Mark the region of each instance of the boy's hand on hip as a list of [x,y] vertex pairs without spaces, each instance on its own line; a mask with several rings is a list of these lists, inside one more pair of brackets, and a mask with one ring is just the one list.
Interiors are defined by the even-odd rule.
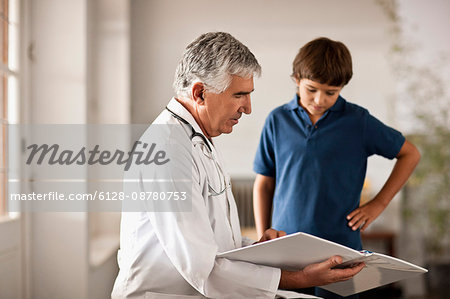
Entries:
[[347,217],[348,222],[348,226],[352,228],[355,232],[359,227],[361,231],[364,231],[379,215],[384,210],[386,206],[377,200],[373,199],[364,205],[356,209],[350,213]]
[[268,230],[264,231],[263,235],[259,241],[254,243],[254,244],[259,243],[270,240],[278,238],[284,236],[286,236],[286,232],[282,231],[278,231],[274,229],[266,229]]

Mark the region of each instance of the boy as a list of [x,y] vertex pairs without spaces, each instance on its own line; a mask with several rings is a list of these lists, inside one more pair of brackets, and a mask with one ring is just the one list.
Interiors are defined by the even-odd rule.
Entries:
[[[272,228],[284,231],[289,234],[300,231],[309,233],[350,247],[358,250],[362,249],[360,232],[367,228],[385,208],[407,180],[420,159],[420,155],[415,146],[406,140],[401,133],[385,125],[374,117],[364,108],[348,102],[339,93],[352,77],[352,62],[350,52],[343,43],[324,38],[317,38],[301,48],[293,63],[293,74],[298,90],[292,101],[273,110],[267,118],[262,132],[254,163],[254,169],[257,174],[254,186],[254,208],[258,236],[269,227],[272,219]],[[389,159],[397,158],[397,162],[384,186],[371,201],[360,207],[359,200],[366,172],[367,158],[375,153]]]

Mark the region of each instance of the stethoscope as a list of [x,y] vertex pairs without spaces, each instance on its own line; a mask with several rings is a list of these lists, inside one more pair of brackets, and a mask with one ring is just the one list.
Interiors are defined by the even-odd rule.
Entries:
[[199,137],[203,140],[204,144],[208,147],[208,149],[212,154],[212,150],[209,144],[208,143],[207,139],[202,133],[196,132],[192,125],[186,120],[171,110],[167,107],[165,109],[171,113],[171,115],[183,123],[187,125],[191,128],[192,132],[192,133],[190,137],[191,142],[195,137]]
[[222,168],[214,157],[212,149],[208,142],[207,138],[201,133],[195,131],[194,127],[185,119],[180,116],[171,110],[167,106],[165,109],[174,117],[181,122],[186,125],[190,127],[192,132],[190,136],[191,143],[195,137],[199,137],[202,139],[203,143],[208,149],[209,154],[206,154],[203,150],[204,155],[213,161],[216,167],[217,173],[218,171],[219,178],[223,177],[223,186],[219,186],[219,191],[215,190],[208,182],[208,188],[210,196],[217,196],[223,194],[227,189],[231,187],[230,179],[227,183],[226,177]]

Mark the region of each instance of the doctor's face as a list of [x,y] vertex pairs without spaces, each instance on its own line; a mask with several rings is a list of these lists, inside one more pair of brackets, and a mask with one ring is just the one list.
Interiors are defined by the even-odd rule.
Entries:
[[298,87],[298,91],[300,99],[300,104],[307,112],[314,124],[325,112],[335,104],[342,89],[342,86],[331,86],[326,84],[322,84],[308,79],[302,79],[297,83]]
[[245,78],[237,76],[232,76],[232,80],[228,88],[224,92],[217,94],[207,91],[203,94],[205,100],[203,114],[205,120],[203,124],[206,130],[211,137],[217,136],[223,133],[231,133],[234,125],[238,124],[239,120],[243,113],[247,114],[251,114],[251,103],[250,94],[254,89],[253,77],[249,78]]

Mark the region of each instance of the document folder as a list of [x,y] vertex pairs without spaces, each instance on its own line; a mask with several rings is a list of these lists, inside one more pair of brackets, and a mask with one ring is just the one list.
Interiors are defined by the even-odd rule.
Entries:
[[299,270],[310,264],[321,262],[334,255],[340,255],[343,259],[343,264],[339,266],[348,266],[363,261],[367,265],[364,269],[350,280],[330,284],[320,287],[343,296],[347,296],[361,292],[400,280],[409,278],[415,275],[428,272],[426,269],[402,260],[389,256],[377,253],[373,253],[368,251],[358,251],[347,247],[309,234],[300,232],[264,242],[233,250],[218,254],[218,257],[248,262],[256,264],[270,266],[288,270]]

